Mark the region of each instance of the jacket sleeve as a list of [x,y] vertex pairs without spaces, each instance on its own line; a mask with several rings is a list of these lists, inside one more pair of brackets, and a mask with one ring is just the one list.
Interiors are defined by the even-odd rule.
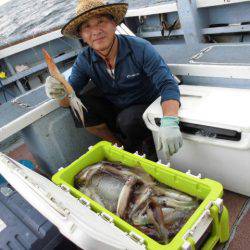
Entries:
[[143,55],[143,69],[144,71],[151,80],[152,84],[155,84],[157,89],[160,91],[161,98],[161,102],[163,102],[169,100],[176,100],[180,102],[180,93],[178,85],[174,79],[174,78],[169,68],[166,64],[163,59],[155,49],[152,45],[152,44],[147,41],[144,48]]
[[83,55],[84,54],[79,54],[74,64],[73,64],[71,73],[68,80],[69,82],[72,86],[77,95],[79,94],[88,83],[90,78],[88,72],[89,66],[87,62],[87,61]]

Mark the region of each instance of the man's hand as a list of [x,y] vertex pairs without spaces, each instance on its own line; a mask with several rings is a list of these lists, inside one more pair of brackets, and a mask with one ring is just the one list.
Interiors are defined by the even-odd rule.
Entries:
[[63,99],[67,96],[67,94],[65,90],[63,85],[57,80],[54,78],[50,76],[48,76],[45,83],[45,89],[47,96],[53,99],[55,99],[59,101]]
[[161,120],[161,124],[158,135],[157,151],[161,150],[162,149],[167,159],[169,159],[171,155],[172,155],[177,152],[182,145],[183,143],[182,137],[179,126],[179,118],[174,116],[164,116]]

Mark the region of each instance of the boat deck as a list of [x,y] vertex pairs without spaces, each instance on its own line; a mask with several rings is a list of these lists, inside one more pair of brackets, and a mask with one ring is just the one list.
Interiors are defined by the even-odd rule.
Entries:
[[[218,245],[216,248],[218,250],[226,249],[235,250],[246,250],[250,249],[250,207],[250,198],[248,197],[225,190],[224,196],[223,198],[225,206],[228,208],[230,217],[229,216],[230,222],[230,237],[229,241],[225,244]],[[12,158],[16,160],[26,159],[31,161],[35,164],[36,163],[34,158],[30,152],[25,144],[23,144],[16,149],[9,152],[8,155]],[[66,241],[62,244],[66,244],[70,245],[70,249],[79,249],[69,242]],[[37,170],[39,170],[39,166],[37,166]]]

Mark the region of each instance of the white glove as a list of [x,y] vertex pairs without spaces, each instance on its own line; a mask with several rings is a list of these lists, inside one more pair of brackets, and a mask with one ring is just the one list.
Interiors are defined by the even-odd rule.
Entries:
[[171,155],[172,155],[177,152],[182,145],[183,143],[182,137],[179,126],[179,118],[171,116],[166,116],[161,119],[161,125],[159,130],[158,137],[157,149],[158,151],[162,149],[167,159],[169,159]]
[[54,78],[50,76],[49,75],[46,79],[45,86],[45,91],[48,97],[53,99],[60,100],[64,99],[67,95],[66,91],[65,91],[64,87],[59,81]]

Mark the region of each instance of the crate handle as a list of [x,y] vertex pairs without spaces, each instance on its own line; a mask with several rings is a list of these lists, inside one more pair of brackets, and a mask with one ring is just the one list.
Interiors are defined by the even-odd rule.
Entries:
[[70,188],[67,186],[63,184],[60,186],[63,191],[70,193]]
[[141,245],[144,245],[145,240],[143,240],[145,239],[134,232],[132,230],[129,234],[129,236],[132,240]]
[[219,198],[218,198],[214,201],[210,201],[206,207],[205,209],[210,209],[213,205],[217,206],[219,210],[219,214],[221,214],[223,211],[223,199]]
[[182,249],[185,250],[191,250],[192,248],[191,243],[188,241],[187,240],[188,237],[192,237],[192,238],[196,244],[212,223],[213,219],[211,216],[210,212],[210,208],[214,205],[218,207],[219,211],[219,215],[222,213],[223,209],[223,200],[220,198],[218,198],[214,201],[212,201],[208,203],[209,204],[205,207],[205,211],[202,214],[198,219],[191,229],[189,229],[183,237],[184,242],[182,246]]
[[79,200],[80,203],[86,207],[90,208],[90,202],[84,198],[82,196]]
[[191,236],[195,243],[197,243],[212,223],[213,219],[210,214],[210,210],[209,209],[205,209],[205,210],[202,214],[198,219],[191,229],[189,229],[183,237],[184,243],[182,246],[182,250],[187,250],[192,249],[191,243],[186,239]]
[[103,219],[108,222],[113,224],[114,222],[113,216],[112,218],[110,215],[109,215],[103,212],[99,215],[103,218],[101,219]]

